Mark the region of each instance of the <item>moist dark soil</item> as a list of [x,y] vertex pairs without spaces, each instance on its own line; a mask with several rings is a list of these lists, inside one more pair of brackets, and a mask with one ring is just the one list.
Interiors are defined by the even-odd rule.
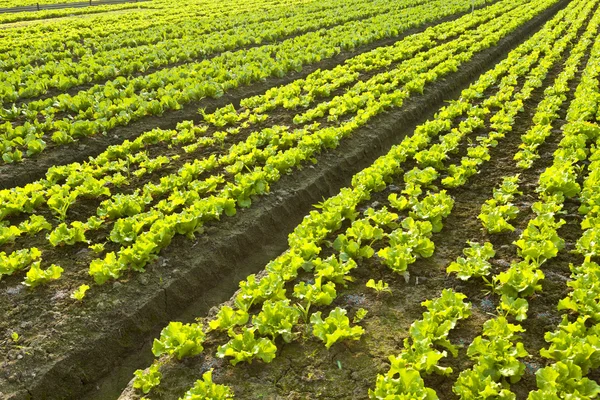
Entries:
[[[249,274],[259,272],[268,261],[285,250],[287,235],[310,209],[311,205],[347,186],[353,174],[370,164],[437,110],[445,99],[455,98],[468,82],[499,60],[569,2],[563,0],[521,27],[493,48],[478,55],[456,73],[429,86],[423,95],[410,100],[399,110],[386,113],[342,142],[338,149],[318,156],[317,167],[307,167],[292,176],[286,176],[273,186],[270,195],[253,200],[253,206],[235,216],[207,226],[204,234],[192,241],[179,236],[144,273],[130,275],[116,282],[93,288],[83,303],[75,303],[67,297],[81,283],[75,275],[30,292],[19,283],[21,278],[10,277],[0,282],[0,304],[11,310],[0,324],[4,339],[0,344],[6,354],[0,373],[0,396],[9,399],[76,399],[102,388],[96,398],[116,398],[129,380],[134,369],[149,365],[148,344],[169,321],[204,315],[215,305],[227,300],[235,290],[238,282]],[[357,298],[350,291],[337,299],[345,305],[352,301],[371,311],[366,320],[367,331],[376,332],[372,344],[379,356],[369,360],[352,346],[362,346],[363,341],[339,346],[326,353],[316,345],[314,354],[305,347],[283,346],[295,363],[286,370],[304,372],[299,366],[313,360],[334,360],[338,372],[365,381],[363,388],[371,387],[374,375],[384,369],[386,356],[398,349],[406,328],[423,312],[417,304],[448,285],[442,269],[459,251],[455,246],[452,253],[414,264],[409,284],[402,284],[386,270],[380,267],[380,277],[391,283],[395,295],[377,297],[355,288],[363,288],[367,276],[360,277],[348,290],[358,290]],[[469,230],[464,221],[471,219],[474,205],[466,206],[466,211],[454,210],[465,219],[454,226],[467,238]],[[88,249],[70,253],[64,265],[76,264],[93,258]],[[327,390],[317,384],[324,380],[337,383],[330,375],[321,375],[316,368],[309,379],[318,390]],[[378,322],[378,305],[389,302],[398,310]],[[436,246],[441,238],[456,240],[462,249],[465,239],[441,234],[436,236]],[[293,375],[277,379],[277,385],[291,385],[297,379]],[[259,89],[244,88],[245,95],[256,94],[273,85],[266,83]],[[336,385],[340,393],[331,396],[346,399],[348,386]],[[21,337],[17,344],[9,339],[10,333],[17,331]],[[257,397],[259,382],[249,378],[248,383],[256,382],[252,393]],[[272,367],[255,364],[256,373]],[[172,123],[186,118],[174,112]],[[454,232],[450,218],[444,232]],[[482,181],[490,188],[490,172]],[[327,398],[326,393],[316,392],[316,398]],[[486,318],[484,312],[480,316],[470,321]],[[158,124],[144,121],[151,128]],[[221,105],[235,100],[231,97]]]

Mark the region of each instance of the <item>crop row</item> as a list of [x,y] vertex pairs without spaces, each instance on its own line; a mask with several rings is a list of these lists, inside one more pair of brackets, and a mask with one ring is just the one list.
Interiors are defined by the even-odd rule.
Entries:
[[[560,149],[555,153],[553,177],[558,173],[551,188],[556,191],[570,191],[573,197],[578,195],[581,203],[579,212],[585,216],[581,224],[583,232],[575,247],[575,252],[583,256],[585,261],[579,265],[570,265],[572,280],[567,284],[572,290],[569,295],[558,303],[558,310],[567,310],[575,314],[577,318],[569,319],[566,315],[554,332],[547,332],[545,338],[549,345],[549,349],[542,349],[540,355],[555,362],[536,372],[538,390],[529,394],[530,400],[569,398],[596,398],[600,392],[600,386],[594,381],[585,377],[591,370],[600,366],[600,348],[598,344],[598,275],[600,268],[594,260],[598,253],[595,238],[599,232],[597,196],[594,189],[597,185],[598,165],[596,153],[600,132],[598,113],[598,78],[600,71],[597,66],[600,55],[600,45],[595,41],[588,63],[567,114],[567,122],[563,129],[565,137],[560,144]],[[583,165],[587,173],[583,180],[583,185],[578,184],[578,165]],[[585,165],[586,159],[590,164]]]

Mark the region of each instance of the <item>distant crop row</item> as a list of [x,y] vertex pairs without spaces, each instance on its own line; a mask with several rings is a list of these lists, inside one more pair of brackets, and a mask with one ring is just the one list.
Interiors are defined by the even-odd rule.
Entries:
[[[395,5],[389,12],[286,38],[291,33],[305,29],[307,18],[292,19],[294,24],[262,23],[248,31],[260,36],[244,38],[244,34],[228,36],[213,51],[206,47],[215,46],[198,40],[199,52],[209,53],[237,46],[240,36],[243,43],[261,42],[264,37],[283,41],[220,54],[210,59],[193,62],[128,79],[121,77],[73,95],[61,94],[47,98],[5,108],[1,116],[6,122],[0,125],[0,152],[5,163],[18,162],[24,157],[42,153],[50,140],[59,145],[69,143],[80,138],[107,132],[118,126],[123,126],[150,115],[160,115],[167,110],[177,110],[186,104],[207,97],[218,97],[228,90],[275,76],[282,76],[335,55],[344,50],[350,50],[383,38],[395,36],[410,28],[466,9],[464,2],[455,0],[443,4],[432,2],[406,9],[401,5]],[[329,9],[330,18],[321,17],[314,20],[315,28],[347,17],[338,17],[336,9]],[[373,10],[359,8],[359,13],[368,16]],[[49,86],[38,79],[32,81],[32,85]],[[185,53],[187,48],[177,48],[176,52]],[[10,99],[11,93],[4,93]]]

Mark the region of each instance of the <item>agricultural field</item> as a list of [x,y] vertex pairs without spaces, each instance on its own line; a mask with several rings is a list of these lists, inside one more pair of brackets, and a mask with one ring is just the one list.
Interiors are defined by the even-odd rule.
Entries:
[[0,398],[12,400],[58,399],[113,400],[226,399],[528,399],[594,399],[600,394],[600,151],[600,0],[259,0],[224,2],[209,0],[150,1],[47,11],[0,14]]

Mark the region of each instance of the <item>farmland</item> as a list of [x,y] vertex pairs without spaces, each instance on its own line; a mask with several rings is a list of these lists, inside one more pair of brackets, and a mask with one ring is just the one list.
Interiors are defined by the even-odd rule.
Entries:
[[599,158],[595,156],[600,135],[600,0],[326,0],[219,2],[211,0],[154,1],[0,15],[0,355],[0,397],[10,399],[529,399],[590,399],[600,395],[600,290],[597,239],[600,235]]

